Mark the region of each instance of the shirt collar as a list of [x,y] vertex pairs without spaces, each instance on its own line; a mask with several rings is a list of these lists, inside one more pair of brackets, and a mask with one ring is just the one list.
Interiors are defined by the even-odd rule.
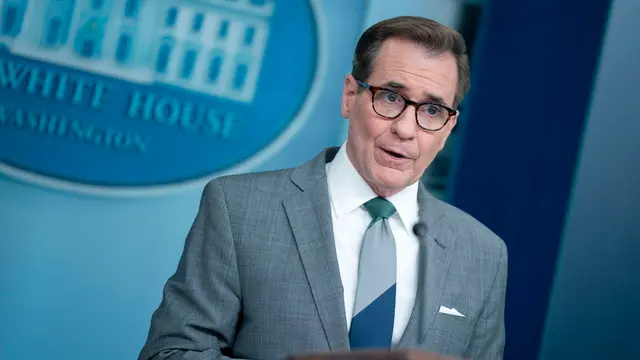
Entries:
[[[346,144],[343,144],[333,160],[327,164],[327,175],[328,185],[332,206],[337,218],[342,216],[355,210],[371,199],[377,196],[369,186],[362,178],[353,165],[347,155],[346,150]],[[397,193],[387,198],[395,207],[402,223],[408,233],[412,234],[414,225],[418,220],[418,203],[417,199],[418,193],[419,183],[415,182]]]

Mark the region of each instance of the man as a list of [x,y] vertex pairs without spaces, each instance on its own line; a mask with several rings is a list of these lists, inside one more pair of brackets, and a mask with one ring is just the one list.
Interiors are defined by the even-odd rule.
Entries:
[[[205,187],[198,215],[190,231],[176,273],[167,281],[161,304],[153,316],[148,339],[139,359],[277,359],[294,354],[376,348],[414,348],[452,356],[485,360],[501,358],[505,339],[503,318],[507,271],[507,252],[503,241],[472,217],[430,195],[419,180],[452,131],[459,114],[456,109],[469,87],[469,68],[464,41],[458,33],[431,20],[415,17],[400,17],[377,23],[363,34],[356,47],[352,73],[345,78],[341,113],[349,121],[348,139],[341,149],[329,148],[305,164],[294,169],[222,177],[212,181]],[[422,223],[427,232],[421,237],[426,247],[426,263],[418,262],[419,240],[412,231],[415,223]],[[426,275],[420,282],[418,268],[423,267]]]

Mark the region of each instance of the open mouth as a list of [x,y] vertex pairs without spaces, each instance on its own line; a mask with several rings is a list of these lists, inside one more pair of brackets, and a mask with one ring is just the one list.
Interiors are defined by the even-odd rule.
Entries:
[[401,159],[405,159],[408,158],[403,155],[386,149],[382,149],[383,151],[389,155],[394,158]]

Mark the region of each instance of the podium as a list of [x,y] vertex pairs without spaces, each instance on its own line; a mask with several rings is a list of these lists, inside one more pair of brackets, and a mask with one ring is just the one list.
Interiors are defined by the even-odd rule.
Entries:
[[286,358],[286,360],[459,360],[459,359],[431,353],[415,350],[380,351],[368,350],[366,351],[339,352],[333,353],[323,353],[309,354],[293,355]]

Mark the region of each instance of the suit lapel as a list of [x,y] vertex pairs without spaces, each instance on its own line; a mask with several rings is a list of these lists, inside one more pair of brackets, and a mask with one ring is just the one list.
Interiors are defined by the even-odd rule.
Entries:
[[330,347],[332,351],[348,349],[348,336],[342,284],[339,271],[332,226],[330,202],[324,166],[326,161],[326,156],[336,155],[332,149],[329,154],[324,153],[294,171],[292,181],[298,186],[300,191],[284,199],[284,206],[312,292],[322,325]]
[[[429,194],[421,183],[419,194],[420,220],[425,223],[427,230],[425,238],[426,246],[426,264],[418,264],[418,268],[423,267],[426,272],[425,283],[418,284],[416,298],[409,322],[405,331],[397,345],[398,348],[417,346],[429,331],[439,310],[442,296],[446,287],[446,275],[448,271],[455,239],[444,235],[446,232],[442,231],[446,221],[443,217],[445,210],[444,206],[439,201]],[[422,306],[424,306],[424,318],[421,325],[420,319]]]

